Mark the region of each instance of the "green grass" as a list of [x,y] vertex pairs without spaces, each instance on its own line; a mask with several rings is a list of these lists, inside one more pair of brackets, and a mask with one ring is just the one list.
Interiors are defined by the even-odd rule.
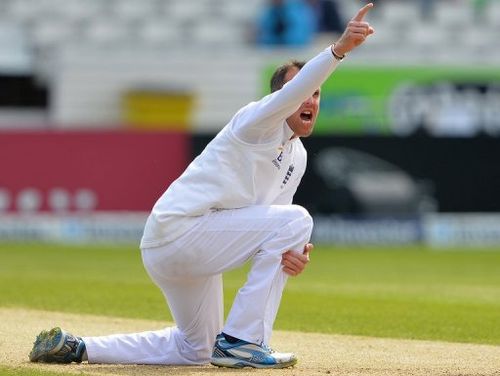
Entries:
[[[492,344],[500,344],[500,252],[483,250],[430,251],[420,247],[350,249],[317,247],[312,255],[312,261],[303,275],[290,279],[285,291],[275,329],[348,334],[384,337],[423,339]],[[166,320],[171,319],[160,291],[150,281],[141,263],[140,253],[135,247],[73,246],[30,244],[0,244],[0,306],[29,308],[135,318]],[[245,280],[246,268],[225,275],[225,300],[226,314],[237,290]]]
[[[406,338],[500,344],[500,252],[471,251],[435,252],[417,248],[394,250],[372,249],[331,252],[325,251],[316,253],[315,262],[303,280],[292,280],[285,293],[281,312],[282,324],[289,329],[398,338]],[[310,325],[307,321],[317,322],[321,326]],[[294,307],[304,307],[298,311]]]

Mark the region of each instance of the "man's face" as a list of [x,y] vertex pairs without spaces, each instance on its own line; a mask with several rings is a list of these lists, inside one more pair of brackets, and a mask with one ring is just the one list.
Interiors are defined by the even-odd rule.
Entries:
[[[294,137],[308,137],[312,132],[319,112],[320,98],[320,89],[318,88],[309,98],[304,101],[296,112],[286,119],[288,125],[294,133]],[[289,69],[285,77],[285,82],[291,80],[300,70],[294,67]]]

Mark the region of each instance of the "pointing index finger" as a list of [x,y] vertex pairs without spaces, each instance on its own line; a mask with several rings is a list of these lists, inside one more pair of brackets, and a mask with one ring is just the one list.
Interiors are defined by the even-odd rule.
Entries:
[[362,8],[357,13],[352,20],[355,21],[363,21],[364,17],[373,6],[373,3],[368,3]]

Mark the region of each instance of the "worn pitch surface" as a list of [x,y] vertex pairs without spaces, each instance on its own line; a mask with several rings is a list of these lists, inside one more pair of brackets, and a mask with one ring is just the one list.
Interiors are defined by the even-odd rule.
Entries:
[[12,368],[28,368],[72,374],[97,375],[140,375],[144,376],[185,375],[201,376],[218,374],[233,375],[257,374],[279,376],[284,375],[305,376],[328,374],[341,376],[345,375],[396,376],[423,375],[427,376],[450,375],[462,376],[469,375],[500,375],[500,346],[412,340],[386,339],[351,336],[276,331],[273,336],[271,346],[281,351],[295,351],[300,361],[294,368],[280,370],[259,370],[247,369],[243,370],[221,369],[209,365],[185,367],[179,366],[113,365],[83,364],[60,365],[29,363],[28,357],[32,344],[37,334],[43,329],[59,326],[78,335],[86,336],[159,329],[169,324],[164,322],[84,315],[11,308],[0,308],[0,365]]

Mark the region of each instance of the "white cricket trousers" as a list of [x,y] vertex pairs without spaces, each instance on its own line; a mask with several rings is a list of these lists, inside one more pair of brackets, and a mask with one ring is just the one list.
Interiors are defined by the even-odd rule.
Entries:
[[[227,334],[253,343],[269,343],[274,323],[287,277],[282,270],[282,254],[288,250],[302,252],[311,235],[313,224],[311,216],[304,208],[296,205],[275,205],[271,206],[255,206],[238,209],[214,211],[202,217],[193,228],[176,240],[160,247],[143,249],[142,254],[144,265],[151,278],[163,292],[177,326],[155,331],[97,337],[84,337],[90,363],[155,364],[201,364],[209,362],[216,335],[223,331]],[[252,258],[252,265],[245,284],[238,292],[224,326],[222,273],[240,266]]]

